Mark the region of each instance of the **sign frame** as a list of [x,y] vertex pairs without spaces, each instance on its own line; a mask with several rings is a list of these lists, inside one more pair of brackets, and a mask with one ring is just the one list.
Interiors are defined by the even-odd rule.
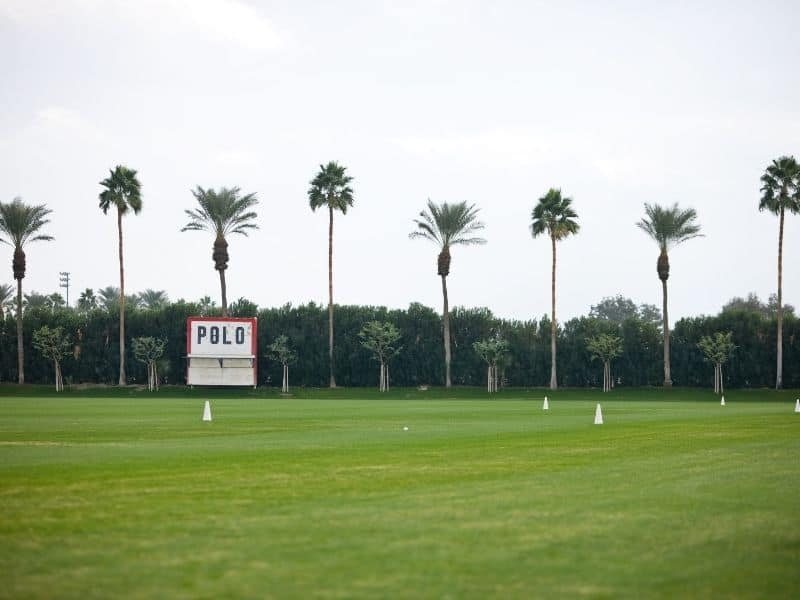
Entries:
[[[186,383],[190,386],[198,385],[213,386],[257,386],[258,340],[257,317],[227,317],[193,316],[187,318],[186,331],[186,354],[187,360]],[[222,336],[223,340],[227,339],[228,324],[249,324],[251,333],[250,345],[244,353],[219,352],[196,352],[197,348],[193,346],[193,326],[202,323],[223,325]],[[220,350],[225,349],[230,342],[223,341]],[[216,337],[219,341],[219,331]]]

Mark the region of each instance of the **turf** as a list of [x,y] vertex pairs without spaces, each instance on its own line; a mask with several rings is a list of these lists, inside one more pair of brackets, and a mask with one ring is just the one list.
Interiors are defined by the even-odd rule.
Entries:
[[[800,415],[793,413],[795,393],[731,392],[724,408],[711,393],[695,391],[559,392],[550,395],[550,411],[541,411],[543,390],[504,391],[489,401],[480,390],[398,390],[385,397],[366,390],[304,391],[289,399],[269,393],[211,392],[214,422],[201,423],[203,391],[176,397],[126,392],[109,398],[73,392],[58,397],[10,395],[6,387],[0,400],[0,597],[19,598],[242,598],[326,598],[733,597],[800,598]],[[605,425],[593,426],[595,403],[602,402]]]

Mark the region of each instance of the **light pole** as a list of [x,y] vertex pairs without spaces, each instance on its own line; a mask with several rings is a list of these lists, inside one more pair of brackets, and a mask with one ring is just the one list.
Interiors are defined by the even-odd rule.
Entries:
[[66,306],[69,307],[69,286],[70,272],[59,272],[59,276],[60,282],[59,287],[66,288]]

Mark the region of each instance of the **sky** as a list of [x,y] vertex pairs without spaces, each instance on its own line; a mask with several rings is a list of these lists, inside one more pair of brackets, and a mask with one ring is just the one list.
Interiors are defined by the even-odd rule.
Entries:
[[[474,203],[485,226],[486,246],[453,248],[448,288],[451,306],[487,307],[500,317],[531,320],[550,312],[550,240],[530,236],[531,208],[552,186],[573,199],[581,231],[558,244],[558,319],[584,315],[604,297],[618,295],[661,306],[661,285],[656,272],[657,245],[636,227],[646,203],[695,208],[705,237],[688,241],[670,252],[669,319],[715,313],[732,297],[754,292],[764,299],[777,290],[778,218],[758,211],[760,176],[775,157],[800,154],[800,84],[796,36],[799,2],[522,2],[425,1],[87,0],[0,0],[0,202],[20,198],[53,210],[46,230],[56,241],[29,244],[24,291],[58,292],[59,271],[71,272],[70,303],[85,289],[119,285],[116,218],[98,209],[99,182],[119,163],[137,170],[142,185],[143,211],[124,218],[126,291],[165,290],[171,299],[220,298],[218,274],[213,268],[211,232],[180,232],[196,202],[191,189],[233,187],[258,195],[258,231],[229,239],[228,301],[244,296],[263,307],[314,302],[327,304],[327,212],[310,210],[306,190],[321,164],[335,159],[353,176],[354,206],[334,222],[334,302],[403,308],[415,302],[442,309],[435,245],[407,237],[426,201]],[[785,302],[800,306],[800,214],[785,220],[783,285]],[[13,283],[11,248],[0,246],[0,283]]]

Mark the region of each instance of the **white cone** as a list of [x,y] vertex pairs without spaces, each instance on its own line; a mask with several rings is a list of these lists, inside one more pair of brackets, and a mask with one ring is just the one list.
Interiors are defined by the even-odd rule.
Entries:
[[202,421],[212,421],[210,402],[206,399],[203,412]]
[[721,399],[721,406],[725,406],[726,405],[724,395],[723,395]]
[[543,410],[549,410],[549,405],[547,396],[545,396],[544,399],[543,406]]
[[800,413],[800,399],[798,399],[797,398],[794,412],[796,413]]
[[602,425],[603,423],[603,418],[602,413],[601,406],[598,402],[596,409],[594,423],[596,425]]

